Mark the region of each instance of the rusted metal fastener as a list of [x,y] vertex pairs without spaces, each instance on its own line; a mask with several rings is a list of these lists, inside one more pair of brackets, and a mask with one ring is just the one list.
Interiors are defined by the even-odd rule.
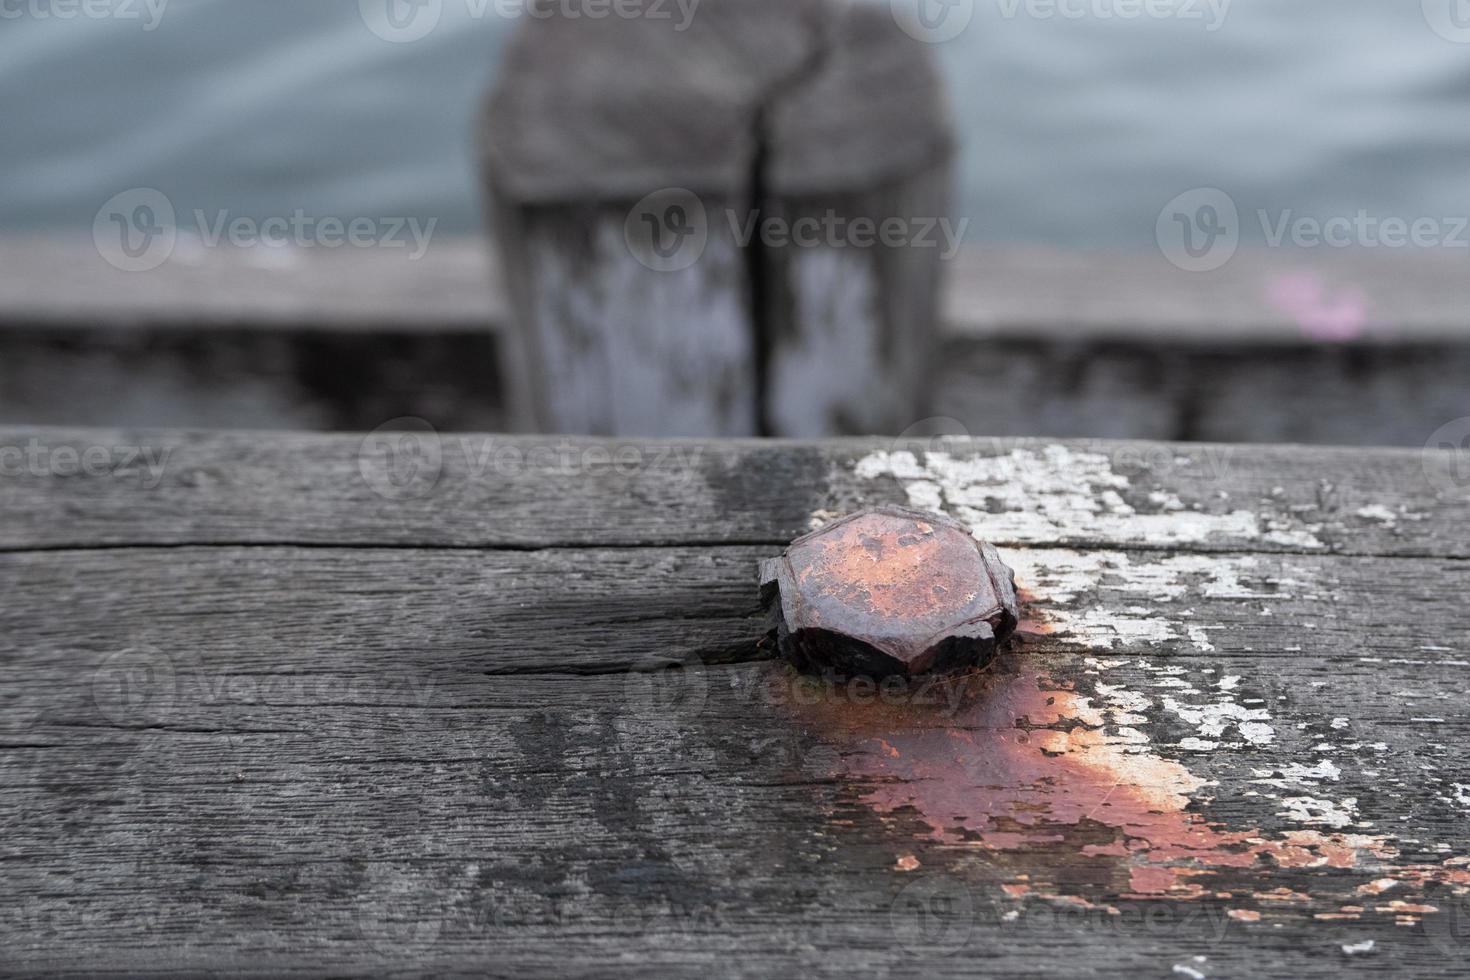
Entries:
[[781,557],[761,562],[761,593],[780,652],[803,671],[875,677],[949,672],[986,664],[1018,624],[1018,606],[1013,573],[991,545],[976,540],[965,526],[946,517],[895,507],[881,507],[855,513],[794,541]]

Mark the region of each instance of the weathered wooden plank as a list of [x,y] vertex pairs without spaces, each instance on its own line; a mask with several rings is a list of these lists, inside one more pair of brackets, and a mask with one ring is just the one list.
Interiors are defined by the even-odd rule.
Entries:
[[117,328],[178,327],[202,332],[245,325],[257,330],[310,327],[319,330],[385,330],[413,332],[474,329],[489,330],[507,321],[505,290],[494,254],[480,238],[433,236],[420,256],[411,248],[299,248],[178,246],[171,260],[145,274],[120,270],[104,260],[89,237],[0,235],[0,321],[7,326],[61,326],[100,325]]
[[[1396,254],[1389,250],[1319,253],[1243,249],[1226,267],[1206,275],[1178,271],[1155,252],[1122,252],[969,244],[944,268],[941,325],[947,336],[988,339],[1174,344],[1291,346],[1311,342],[1294,313],[1271,302],[1272,283],[1295,277],[1320,283],[1325,303],[1360,294],[1366,328],[1359,342],[1370,347],[1463,342],[1470,292],[1458,256],[1431,250]],[[421,257],[410,262],[406,250],[199,248],[144,275],[120,271],[103,261],[91,240],[0,234],[0,321],[8,325],[215,326],[381,328],[399,331],[438,331],[446,326],[503,331],[509,322],[507,288],[493,242],[479,237],[436,235]]]
[[[983,435],[1169,439],[1419,446],[1443,422],[1470,416],[1463,312],[1470,302],[1455,256],[1335,253],[1325,256],[1242,253],[1210,276],[1181,272],[1156,255],[972,246],[944,266],[940,331],[950,340],[931,377],[934,410]],[[509,341],[506,291],[493,250],[479,239],[437,237],[417,262],[398,251],[201,248],[140,277],[103,263],[91,242],[0,238],[0,418],[11,424],[118,425],[367,430],[396,415],[425,415],[444,428],[504,430],[514,398],[493,381]],[[1326,304],[1355,292],[1364,296],[1365,333],[1351,342],[1325,344],[1310,337],[1295,316],[1270,302],[1271,284],[1284,277],[1320,282]],[[832,345],[820,334],[806,338],[790,356],[861,365],[869,352],[860,345]],[[384,379],[346,389],[337,384],[343,357]],[[811,261],[810,281],[836,278],[857,255]],[[843,294],[842,315],[873,312]],[[801,412],[805,388],[786,387]]]
[[1470,350],[1456,343],[1383,345],[1250,344],[1232,339],[1214,346],[1186,341],[1141,345],[1124,342],[1040,341],[1018,337],[973,343],[951,340],[944,353],[945,370],[933,402],[936,413],[951,420],[949,428],[996,436],[1074,436],[1240,442],[1419,447],[1450,420],[1470,418],[1470,391],[1456,380],[1470,372]]
[[783,543],[807,529],[814,513],[884,502],[944,508],[974,522],[995,543],[1046,546],[1470,557],[1470,494],[1463,452],[1014,440],[847,440],[802,443],[595,440],[443,434],[404,444],[386,436],[0,429],[0,546],[9,550],[99,545],[292,543],[534,548],[538,547],[718,543]]
[[1289,345],[1317,339],[1304,322],[1303,311],[1277,299],[1282,284],[1293,284],[1313,295],[1320,308],[1346,308],[1348,335],[1368,346],[1463,341],[1470,286],[1459,272],[1462,257],[1445,250],[1242,248],[1224,267],[1205,274],[1179,270],[1156,251],[1089,250],[976,244],[964,251],[952,265],[945,293],[944,320],[955,333],[966,336],[1104,340],[1161,343]]
[[32,426],[88,424],[342,431],[368,431],[390,418],[427,412],[446,428],[503,430],[502,402],[491,381],[503,354],[498,338],[485,329],[400,330],[395,328],[334,329],[329,327],[191,326],[159,324],[122,329],[48,326],[0,329],[0,418]]
[[[84,550],[0,555],[0,660],[7,668],[0,740],[4,944],[16,969],[379,971],[630,972],[655,965],[682,973],[883,970],[901,975],[1169,974],[1175,964],[1208,975],[1322,976],[1384,970],[1451,976],[1459,971],[1466,766],[1452,742],[1470,722],[1470,620],[1464,612],[1465,562],[1414,558],[1008,549],[1027,599],[1021,639],[979,686],[887,694],[795,681],[776,663],[712,664],[661,676],[620,672],[653,659],[729,660],[751,637],[757,546],[486,551],[272,547]],[[1375,952],[1350,958],[1341,949],[1371,940]]]

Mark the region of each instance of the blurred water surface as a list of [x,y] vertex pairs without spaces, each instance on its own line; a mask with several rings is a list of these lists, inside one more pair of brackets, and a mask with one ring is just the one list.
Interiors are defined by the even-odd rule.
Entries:
[[[1204,0],[1172,0],[1178,16],[1105,16],[1124,0],[1073,0],[1063,13],[1035,0],[975,0],[967,28],[937,48],[945,65],[962,143],[957,211],[973,217],[968,237],[978,241],[1143,246],[1151,243],[1160,207],[1181,191],[1206,185],[1226,189],[1248,215],[1260,209],[1326,216],[1369,213],[1414,218],[1470,214],[1470,46],[1432,28],[1437,0],[1237,0],[1213,11]],[[95,0],[113,15],[60,17],[79,0],[0,0],[0,229],[87,231],[103,201],[128,187],[158,187],[184,215],[198,209],[261,220],[301,209],[312,215],[437,218],[439,232],[478,230],[480,222],[468,126],[514,22],[514,3],[444,0],[433,28],[415,41],[390,41],[376,35],[357,0]],[[1450,25],[1470,22],[1465,0],[1443,0]]]

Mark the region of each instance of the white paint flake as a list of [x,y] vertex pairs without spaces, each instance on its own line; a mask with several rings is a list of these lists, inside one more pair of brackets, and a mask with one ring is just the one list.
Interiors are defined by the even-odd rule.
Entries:
[[1397,516],[1393,510],[1383,504],[1373,504],[1361,508],[1356,511],[1356,515],[1361,518],[1376,521],[1391,526],[1397,522]]
[[1161,701],[1166,709],[1197,728],[1197,737],[1216,741],[1232,726],[1244,740],[1254,745],[1266,745],[1275,739],[1274,729],[1265,722],[1272,720],[1269,711],[1263,708],[1249,708],[1230,700],[1204,704],[1185,704],[1170,696],[1164,696]]
[[1196,649],[1205,652],[1213,652],[1217,648],[1209,641],[1208,636],[1204,628],[1197,626],[1190,626],[1187,631],[1190,639],[1195,645]]
[[1252,769],[1256,778],[1252,782],[1271,786],[1282,789],[1301,788],[1316,788],[1323,780],[1338,781],[1341,774],[1339,767],[1329,760],[1323,760],[1311,766],[1300,763],[1290,763],[1280,768],[1261,770]]
[[1321,825],[1339,829],[1352,825],[1357,819],[1357,801],[1355,797],[1344,798],[1341,802],[1304,796],[1282,798],[1279,802],[1285,809],[1276,814],[1306,825]]

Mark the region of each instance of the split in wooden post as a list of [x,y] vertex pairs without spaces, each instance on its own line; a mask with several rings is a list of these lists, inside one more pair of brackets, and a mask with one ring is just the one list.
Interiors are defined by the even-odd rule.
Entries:
[[939,78],[928,47],[901,31],[887,7],[828,0],[704,0],[687,20],[652,16],[587,18],[530,17],[510,47],[480,130],[483,171],[516,321],[511,343],[513,420],[519,428],[591,434],[742,436],[898,432],[923,414],[943,249],[933,230],[946,220],[952,139]]

